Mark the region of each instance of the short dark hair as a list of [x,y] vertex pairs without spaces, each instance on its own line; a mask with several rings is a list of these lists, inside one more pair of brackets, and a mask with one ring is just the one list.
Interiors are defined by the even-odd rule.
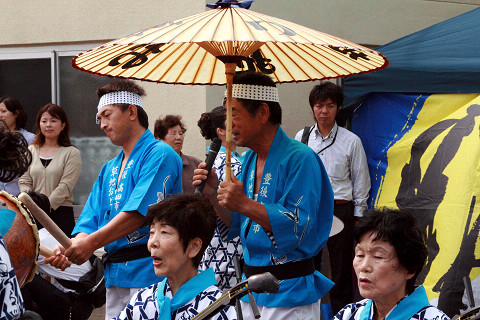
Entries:
[[[114,92],[125,91],[134,93],[142,97],[146,95],[145,90],[141,87],[132,81],[124,79],[116,82],[112,82],[102,87],[97,88],[96,92],[99,99],[100,98],[107,93]],[[139,122],[141,126],[147,129],[149,125],[148,124],[148,116],[145,110],[140,106],[136,105],[137,109],[137,113]],[[120,103],[115,105],[121,108],[122,111],[125,112],[130,104],[124,104]]]
[[216,226],[216,215],[212,204],[207,198],[201,195],[185,194],[180,194],[166,199],[149,207],[146,218],[148,226],[158,222],[163,222],[177,230],[185,251],[191,239],[199,237],[202,241],[202,245],[201,249],[198,253],[191,261],[196,269],[200,262],[204,252],[211,241],[213,237]]
[[213,139],[218,137],[217,132],[217,128],[225,129],[226,110],[224,106],[219,106],[215,108],[210,112],[202,113],[201,117],[197,123],[200,129],[202,136],[206,139],[214,140]]
[[161,139],[161,140],[165,139],[166,135],[167,134],[169,129],[179,125],[184,133],[187,131],[185,126],[183,122],[181,121],[182,117],[179,115],[167,115],[163,118],[161,118],[156,121],[154,127],[154,137],[157,139]]
[[[265,103],[269,106],[270,114],[269,122],[272,124],[281,124],[282,118],[282,110],[280,104],[277,102],[266,101],[262,101],[246,99],[238,99],[253,117],[259,108],[261,103]],[[247,84],[265,86],[272,87],[276,87],[275,83],[271,77],[263,73],[250,71],[249,71],[236,74],[233,79],[233,84]]]
[[407,280],[406,288],[409,293],[413,292],[416,279],[418,275],[424,267],[427,256],[427,251],[424,235],[416,223],[414,216],[410,212],[385,208],[382,210],[370,210],[364,214],[355,228],[355,239],[358,243],[365,234],[377,234],[373,241],[380,240],[390,243],[394,247],[400,263],[410,273],[415,274],[411,279]]
[[52,103],[48,103],[41,108],[38,112],[36,120],[36,125],[38,129],[38,133],[37,133],[33,144],[41,146],[45,143],[45,137],[40,129],[40,123],[43,113],[47,112],[49,114],[53,117],[58,119],[65,125],[64,129],[60,133],[58,140],[58,145],[65,147],[72,146],[69,136],[69,124],[67,116],[65,112],[61,107],[57,105]]
[[337,106],[339,110],[343,103],[344,95],[343,97],[343,92],[341,87],[331,82],[327,81],[313,87],[309,95],[309,102],[312,109],[317,101],[324,101],[330,98]]
[[28,149],[28,143],[21,133],[17,132],[13,132],[8,129],[4,120],[0,120],[0,181],[5,182],[9,182],[25,173],[30,165],[32,160],[31,152]]
[[27,119],[27,115],[23,108],[21,104],[16,98],[9,96],[4,96],[0,98],[0,103],[4,103],[7,109],[8,110],[13,113],[18,115],[15,122],[16,128],[14,129],[18,130],[25,127]]

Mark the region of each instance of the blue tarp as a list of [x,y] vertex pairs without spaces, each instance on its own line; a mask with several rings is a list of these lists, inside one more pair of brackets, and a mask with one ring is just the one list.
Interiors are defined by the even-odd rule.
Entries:
[[427,262],[417,279],[417,284],[423,284],[431,303],[435,304],[451,318],[464,312],[465,290],[464,277],[470,277],[475,295],[475,305],[480,306],[479,288],[480,276],[478,253],[480,237],[480,213],[478,209],[480,184],[480,172],[478,168],[480,156],[480,93],[442,94],[419,93],[415,94],[391,93],[370,93],[353,115],[352,131],[360,137],[367,156],[372,187],[370,191],[369,207],[381,208],[385,207],[406,210],[414,215],[419,226],[425,234],[428,251]]
[[389,59],[391,63],[386,69],[372,73],[346,78],[344,84],[345,101],[344,106],[348,108],[355,107],[361,102],[364,96],[371,92],[424,93],[480,93],[480,7],[389,43],[376,49]]

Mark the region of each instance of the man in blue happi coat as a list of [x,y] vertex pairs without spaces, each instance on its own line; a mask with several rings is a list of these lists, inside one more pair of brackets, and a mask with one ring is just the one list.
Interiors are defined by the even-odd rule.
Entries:
[[[150,205],[163,200],[170,194],[176,194],[182,192],[181,183],[182,165],[180,157],[170,146],[155,139],[148,127],[148,117],[142,106],[142,97],[145,93],[143,89],[129,80],[121,80],[97,89],[99,100],[97,115],[100,125],[113,144],[121,146],[122,150],[118,156],[104,165],[87,201],[73,232],[76,236],[72,239],[73,245],[63,253],[71,261],[77,264],[85,263],[95,250],[103,246],[107,252],[105,274],[107,291],[106,312],[106,319],[114,317],[124,308],[132,294],[139,289],[160,281],[155,273],[146,244],[149,236],[149,228],[145,226],[145,216]],[[57,258],[46,259],[47,264],[51,260],[53,265],[65,267],[65,257],[57,254]]]
[[[232,107],[232,132],[238,145],[250,148],[245,156],[241,173],[238,179],[232,175],[232,181],[222,181],[217,192],[217,176],[210,174],[204,193],[213,201],[218,214],[230,227],[229,237],[240,235],[244,252],[244,277],[265,272],[272,272],[281,282],[279,292],[275,294],[254,294],[262,317],[269,319],[320,319],[320,299],[334,284],[315,269],[313,258],[326,243],[332,223],[333,209],[333,192],[326,172],[318,156],[305,145],[286,136],[281,126],[281,109],[275,84],[269,76],[259,73],[243,73],[234,76]],[[203,163],[195,170],[194,185],[198,184],[208,176]],[[252,318],[251,309],[247,302],[242,303],[245,318]]]

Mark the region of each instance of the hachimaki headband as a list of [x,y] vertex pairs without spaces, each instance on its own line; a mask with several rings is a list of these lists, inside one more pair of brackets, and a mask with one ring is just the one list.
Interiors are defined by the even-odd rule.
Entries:
[[246,84],[232,84],[232,97],[239,99],[246,99],[251,100],[264,101],[279,102],[278,90],[276,87],[256,85]]
[[[124,91],[119,91],[115,92],[110,92],[103,95],[100,99],[97,108],[98,112],[103,106],[115,104],[129,104],[138,106],[143,108],[142,98],[137,94],[132,92]],[[99,123],[99,120],[97,116],[96,122]]]

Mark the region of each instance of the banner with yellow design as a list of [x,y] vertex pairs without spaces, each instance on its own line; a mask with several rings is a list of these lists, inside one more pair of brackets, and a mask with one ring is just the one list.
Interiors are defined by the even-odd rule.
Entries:
[[377,208],[387,207],[407,210],[413,213],[427,237],[428,256],[426,265],[418,278],[418,284],[423,283],[430,301],[450,316],[461,313],[466,307],[465,288],[463,277],[468,276],[472,283],[476,306],[480,305],[480,170],[480,94],[405,94],[375,93],[368,96],[360,107],[355,111],[352,129],[361,139],[367,155],[372,183],[369,206]]

